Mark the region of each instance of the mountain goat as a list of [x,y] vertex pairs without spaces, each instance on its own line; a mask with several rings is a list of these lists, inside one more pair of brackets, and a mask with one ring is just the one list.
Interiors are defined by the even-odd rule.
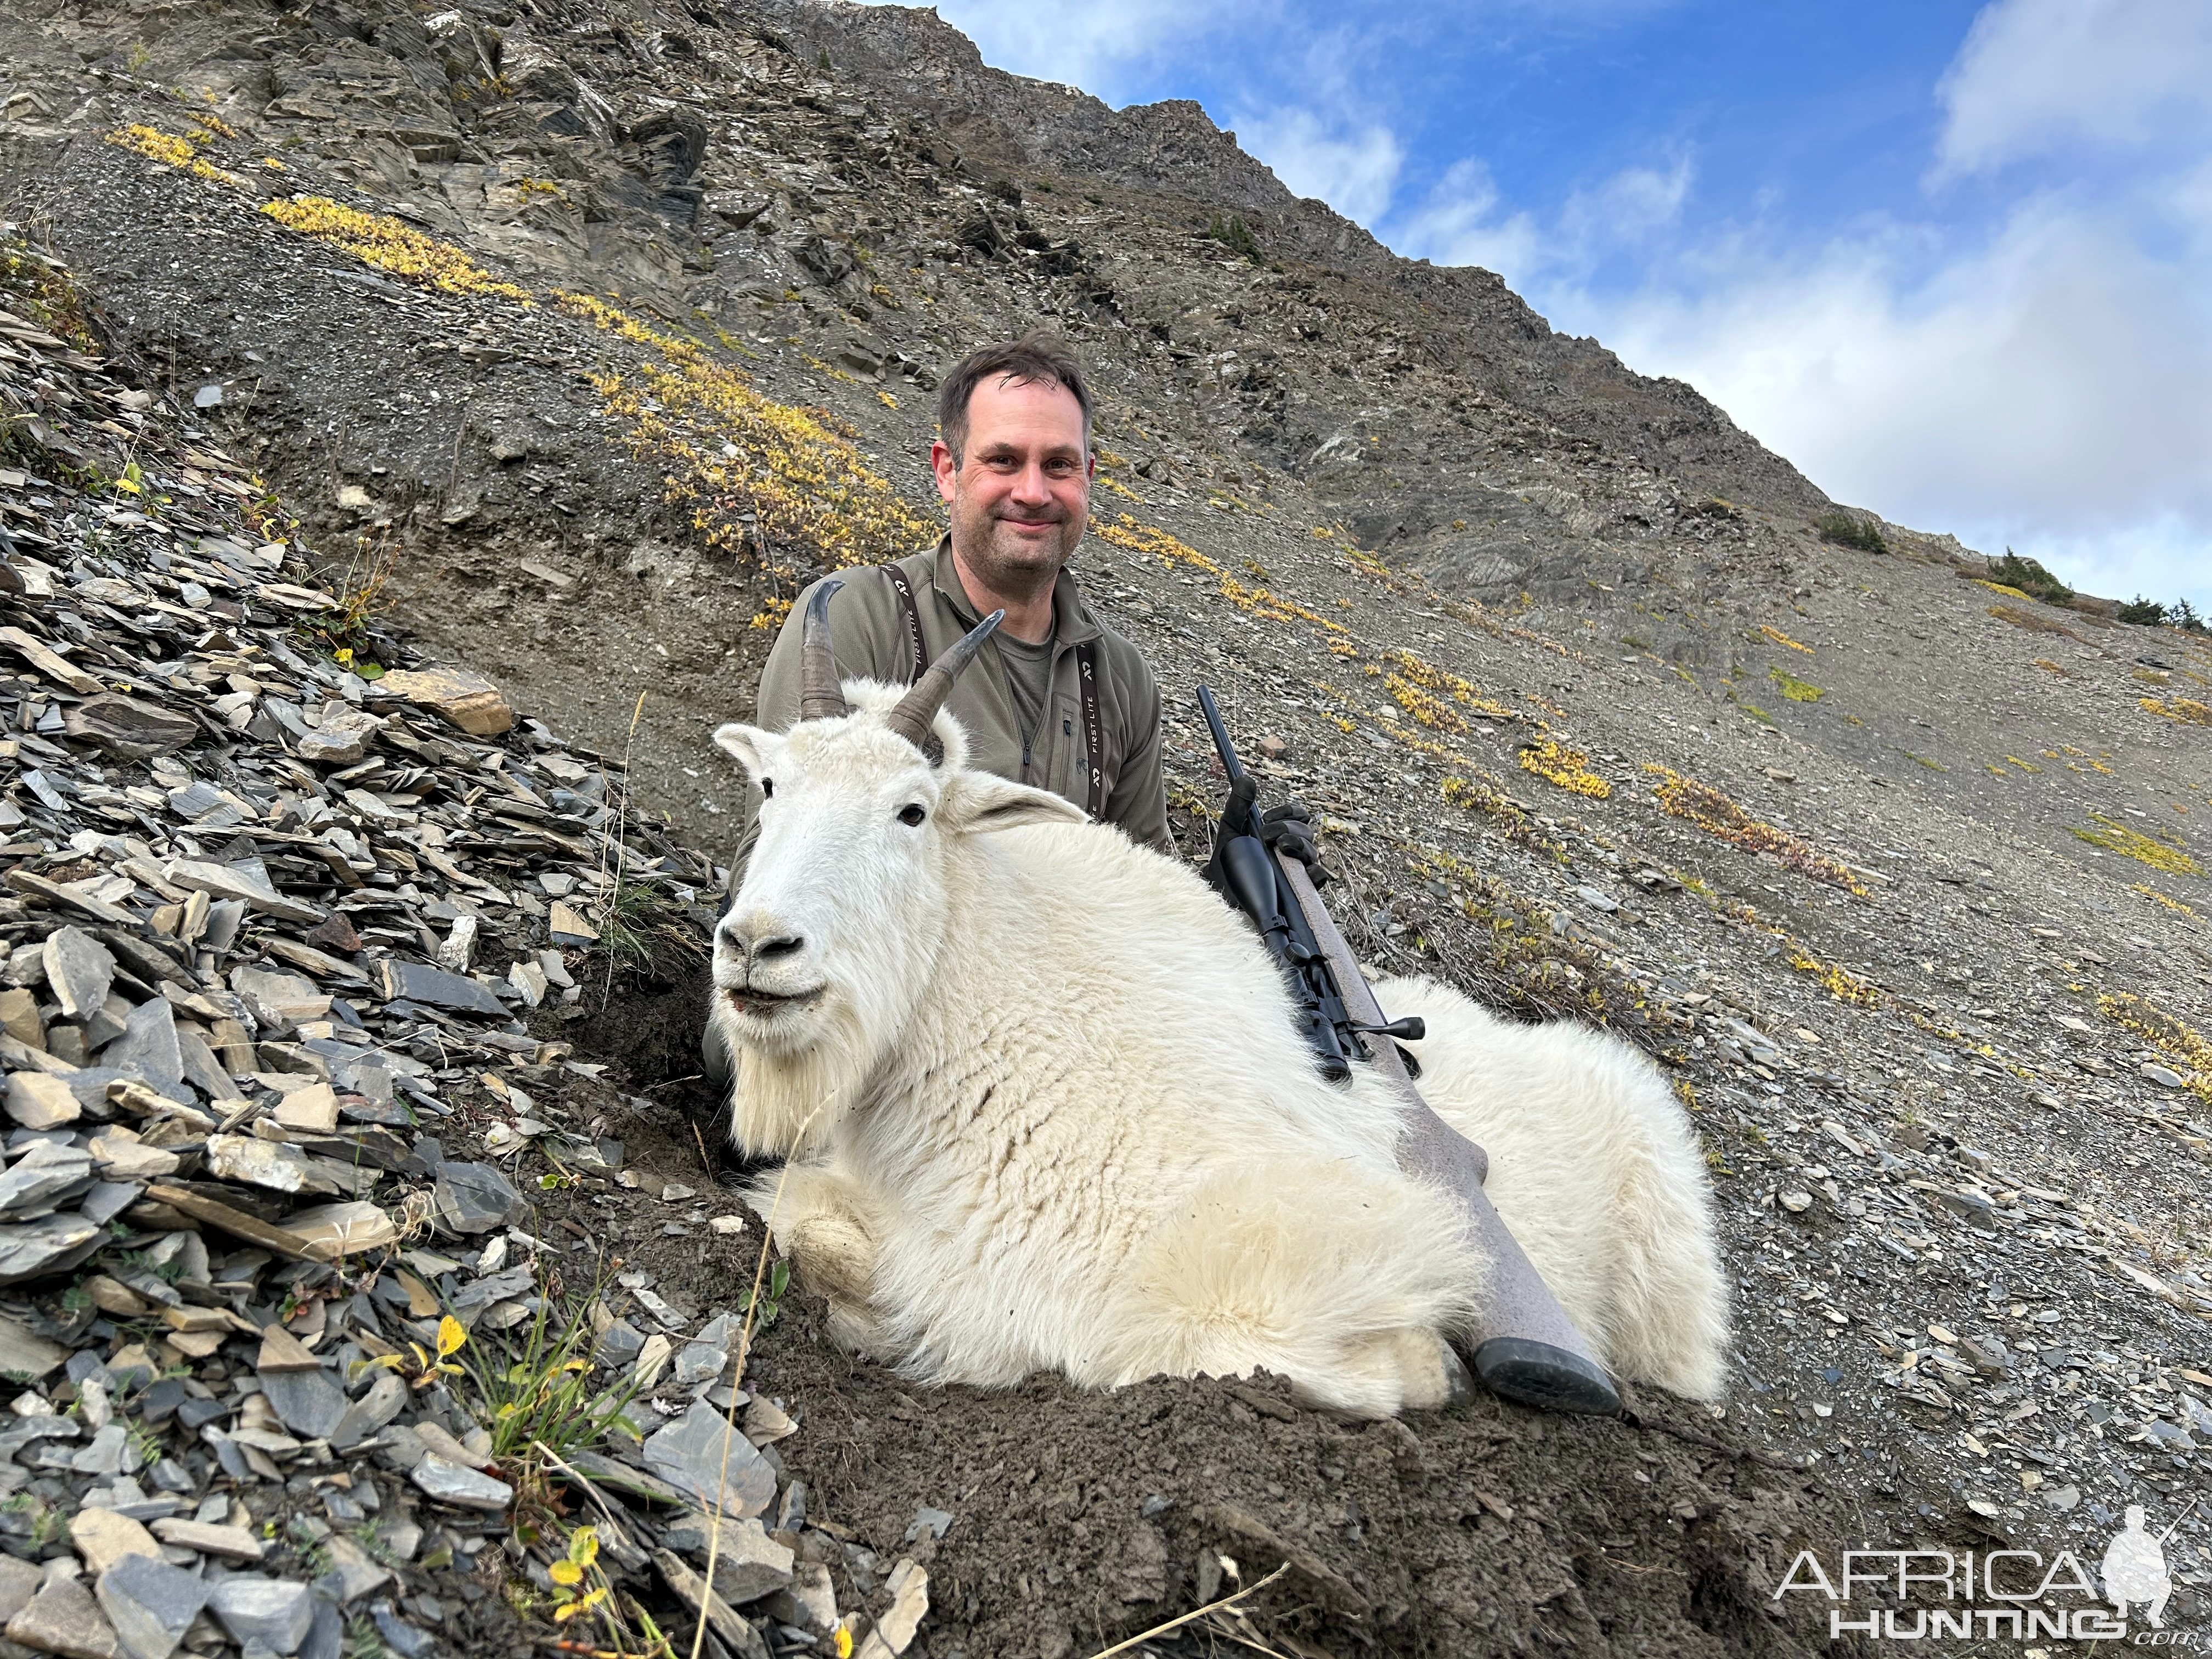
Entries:
[[[1482,1302],[1487,1263],[1465,1236],[1452,1195],[1401,1174],[1393,1157],[1402,1105],[1378,1077],[1333,1087],[1316,1073],[1273,964],[1252,932],[1189,869],[1092,823],[1060,797],[966,768],[964,736],[941,702],[993,623],[987,621],[908,690],[836,678],[823,585],[806,613],[801,720],[785,735],[731,723],[714,734],[764,792],[758,843],[715,944],[712,1013],[737,1059],[732,1135],[748,1153],[787,1158],[748,1194],[807,1285],[828,1296],[836,1339],[919,1381],[1003,1386],[1048,1368],[1085,1387],[1116,1387],[1154,1375],[1280,1373],[1316,1403],[1358,1415],[1443,1405],[1465,1382],[1448,1339],[1468,1329]],[[1718,1391],[1727,1327],[1700,1160],[1686,1119],[1651,1066],[1621,1043],[1587,1030],[1505,1024],[1442,986],[1407,980],[1381,988],[1391,1011],[1425,1017],[1424,1091],[1440,1114],[1492,1153],[1488,1193],[1563,1304],[1609,1367],[1696,1398]]]

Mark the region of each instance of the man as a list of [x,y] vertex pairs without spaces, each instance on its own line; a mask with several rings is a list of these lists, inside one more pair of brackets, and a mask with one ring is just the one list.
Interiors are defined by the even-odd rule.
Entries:
[[[1003,608],[1006,617],[945,703],[969,735],[969,764],[1059,794],[1139,842],[1171,856],[1162,761],[1161,692],[1138,648],[1098,620],[1065,567],[1088,520],[1092,402],[1079,360],[1062,341],[1035,333],[975,351],[943,381],[931,462],[951,526],[936,546],[880,568],[843,571],[829,609],[840,677],[906,684],[985,616]],[[803,616],[811,586],[794,603],[762,675],[756,724],[781,732],[798,720]],[[750,790],[746,821],[732,864],[731,891],[738,885],[757,832],[758,793]],[[706,1058],[709,1076],[722,1079],[729,1068],[709,1030]]]
[[[935,547],[879,569],[846,570],[829,610],[841,676],[905,684],[987,614],[1003,608],[1006,617],[946,702],[970,738],[970,764],[1059,794],[1140,842],[1171,854],[1162,766],[1161,693],[1137,647],[1101,623],[1064,567],[1085,530],[1094,461],[1088,444],[1093,404],[1078,359],[1059,339],[1033,334],[975,351],[942,384],[931,461],[951,526]],[[781,732],[799,714],[802,593],[774,646],[759,688],[757,725]]]

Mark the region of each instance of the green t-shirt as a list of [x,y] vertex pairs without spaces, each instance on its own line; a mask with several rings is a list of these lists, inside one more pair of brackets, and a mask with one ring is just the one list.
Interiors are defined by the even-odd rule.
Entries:
[[1054,651],[1054,638],[1035,644],[1012,638],[1000,630],[994,638],[1006,666],[1009,690],[1014,705],[1025,754],[1021,781],[1029,782],[1030,753],[1037,736],[1048,690],[1050,669]]

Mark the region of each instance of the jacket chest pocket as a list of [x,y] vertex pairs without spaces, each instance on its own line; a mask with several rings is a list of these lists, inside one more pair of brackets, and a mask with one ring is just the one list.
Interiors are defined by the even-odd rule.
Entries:
[[1085,801],[1087,784],[1087,767],[1079,700],[1076,696],[1062,694],[1052,698],[1048,734],[1051,745],[1050,769],[1048,775],[1052,790],[1079,805]]

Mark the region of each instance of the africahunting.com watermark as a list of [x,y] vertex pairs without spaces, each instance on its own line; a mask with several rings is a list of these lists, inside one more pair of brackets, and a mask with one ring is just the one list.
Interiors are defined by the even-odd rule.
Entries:
[[1939,1547],[1844,1551],[1833,1570],[1814,1551],[1801,1551],[1773,1594],[1775,1601],[1803,1607],[1805,1597],[1826,1598],[1831,1639],[1850,1637],[1903,1642],[1948,1638],[2122,1642],[2212,1653],[2212,1629],[2185,1631],[2166,1629],[2164,1615],[2173,1589],[2162,1548],[2179,1521],[2155,1535],[2148,1532],[2142,1507],[2129,1507],[2094,1575],[2070,1550],[2049,1558],[2033,1549],[1953,1550]]

